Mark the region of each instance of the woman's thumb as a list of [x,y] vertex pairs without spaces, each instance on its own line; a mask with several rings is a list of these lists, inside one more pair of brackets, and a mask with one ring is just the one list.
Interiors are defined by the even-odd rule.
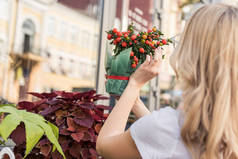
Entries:
[[148,65],[150,63],[151,59],[152,58],[148,55],[146,55],[146,59],[144,63],[146,65]]

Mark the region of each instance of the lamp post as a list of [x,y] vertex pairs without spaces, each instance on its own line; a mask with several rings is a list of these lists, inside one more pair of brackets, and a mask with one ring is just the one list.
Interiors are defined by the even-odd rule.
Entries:
[[[100,23],[100,35],[98,53],[97,66],[96,85],[96,90],[98,94],[106,94],[105,85],[105,74],[106,74],[104,66],[105,64],[105,60],[106,54],[108,50],[108,47],[106,38],[106,34],[105,30],[107,30],[112,27],[113,27],[113,25],[115,17],[116,4],[116,0],[100,0],[101,4],[100,3],[101,8]],[[99,104],[103,104],[108,105],[107,101],[106,100]]]
[[[160,104],[160,93],[159,80],[159,76],[157,76],[157,77],[151,80],[149,84],[150,88],[149,93],[149,105],[148,107],[150,111],[157,110]],[[163,0],[154,0],[153,3],[154,8],[152,9],[154,10],[153,17],[153,24],[154,26],[158,25],[160,30],[162,29],[162,25],[161,12],[163,8]]]

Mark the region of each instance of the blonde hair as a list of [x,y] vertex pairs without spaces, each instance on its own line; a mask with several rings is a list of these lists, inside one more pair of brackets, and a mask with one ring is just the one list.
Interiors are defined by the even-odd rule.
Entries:
[[182,85],[183,92],[184,114],[185,118],[181,133],[182,138],[194,158],[213,159],[229,159],[238,158],[238,8],[223,4],[214,4],[210,5],[206,5],[197,10],[186,25],[185,29],[176,52],[171,57],[170,61]]

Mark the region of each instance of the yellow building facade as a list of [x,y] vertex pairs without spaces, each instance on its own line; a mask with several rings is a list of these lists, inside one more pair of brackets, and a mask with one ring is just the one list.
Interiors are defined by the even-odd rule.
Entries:
[[[0,5],[0,46],[4,45],[0,51],[1,55],[0,68],[0,92],[2,97],[12,102],[16,102],[23,99],[30,98],[25,94],[28,92],[39,92],[55,90],[63,90],[68,91],[77,90],[81,88],[85,89],[94,88],[95,84],[98,34],[99,34],[99,23],[97,19],[86,15],[77,10],[73,9],[53,0],[2,0]],[[6,10],[1,10],[3,7]]]

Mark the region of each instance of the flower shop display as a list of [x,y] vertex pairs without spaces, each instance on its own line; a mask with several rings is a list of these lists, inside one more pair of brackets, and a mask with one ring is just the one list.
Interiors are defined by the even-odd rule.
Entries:
[[[101,95],[97,95],[95,90],[86,92],[71,92],[57,91],[50,93],[29,93],[40,100],[33,102],[24,101],[19,103],[19,108],[42,115],[45,119],[54,124],[59,128],[59,142],[67,159],[95,159],[99,157],[96,151],[96,142],[97,136],[107,116],[103,111],[111,108],[103,105],[97,105],[95,101],[102,100],[107,100],[108,98]],[[36,159],[40,158],[45,159],[63,159],[62,155],[57,150],[51,153],[51,151],[53,148],[50,142],[47,138],[43,137],[38,143],[29,156],[32,158]],[[21,143],[17,143],[17,145],[14,150],[16,154],[22,155],[21,151],[25,148]]]
[[155,49],[161,48],[165,45],[169,45],[172,41],[168,39],[163,38],[163,33],[154,27],[146,32],[142,32],[136,33],[134,25],[129,25],[127,32],[120,32],[115,28],[111,30],[107,31],[107,39],[110,40],[110,44],[115,46],[114,50],[112,55],[108,55],[106,62],[106,80],[107,78],[106,87],[106,91],[110,94],[116,96],[120,96],[123,92],[128,83],[129,78],[132,73],[145,61],[147,55],[154,56]]

